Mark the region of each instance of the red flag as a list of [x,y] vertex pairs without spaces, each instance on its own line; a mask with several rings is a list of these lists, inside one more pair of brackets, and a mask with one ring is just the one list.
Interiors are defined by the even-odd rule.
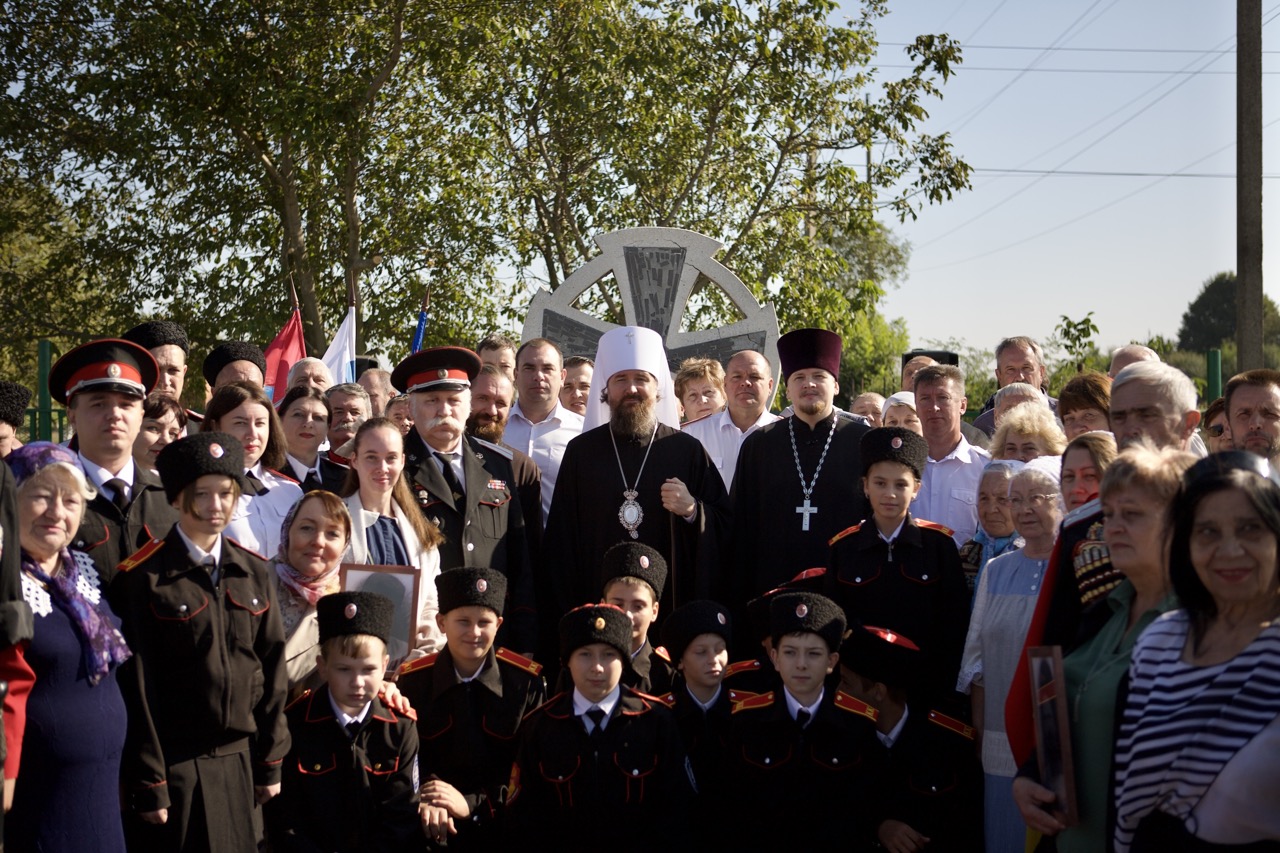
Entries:
[[287,390],[287,376],[292,365],[306,356],[306,349],[299,309],[295,307],[288,321],[264,352],[267,367],[265,377],[264,390],[277,405],[283,398]]

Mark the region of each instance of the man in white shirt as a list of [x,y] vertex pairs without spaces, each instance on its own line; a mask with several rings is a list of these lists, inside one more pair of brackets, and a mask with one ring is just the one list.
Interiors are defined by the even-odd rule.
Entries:
[[506,444],[532,458],[541,472],[541,497],[543,519],[548,518],[556,479],[565,450],[570,440],[582,432],[584,417],[564,407],[558,398],[566,376],[558,345],[546,339],[536,338],[522,344],[516,354],[516,375],[517,401],[510,411],[503,438]]
[[961,418],[967,407],[963,372],[957,366],[937,364],[923,368],[915,376],[915,397],[924,437],[930,447],[921,489],[912,506],[912,514],[917,518],[935,522],[951,529],[953,539],[959,547],[972,538],[977,528],[977,497],[983,469],[990,456],[987,452],[970,444],[961,433]]
[[767,410],[774,395],[775,384],[768,361],[757,351],[745,350],[734,354],[729,360],[725,379],[726,407],[723,411],[685,424],[682,430],[700,440],[721,475],[727,491],[731,488],[740,448],[744,439],[760,427],[779,419]]

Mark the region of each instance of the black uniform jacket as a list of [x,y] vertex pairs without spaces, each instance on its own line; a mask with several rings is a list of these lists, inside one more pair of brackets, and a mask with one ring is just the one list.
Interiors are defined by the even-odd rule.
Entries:
[[736,703],[731,717],[726,752],[732,784],[731,797],[737,813],[760,818],[730,822],[730,829],[739,833],[735,840],[747,850],[793,845],[801,838],[815,849],[863,850],[873,837],[883,816],[882,792],[888,765],[888,753],[877,738],[874,721],[878,712],[855,698],[828,686],[812,720],[803,729],[790,714],[782,689]]
[[417,735],[414,721],[389,709],[375,696],[360,728],[351,737],[334,715],[327,684],[298,698],[286,711],[292,744],[286,759],[279,803],[268,809],[268,824],[275,853],[359,853],[363,851],[424,851],[425,839],[418,814]]
[[956,853],[979,853],[982,849],[982,776],[974,746],[974,728],[961,721],[925,706],[908,706],[907,719],[899,736],[890,749],[890,773],[888,801],[885,818],[901,821],[929,839],[928,850]]
[[833,537],[824,582],[824,593],[842,607],[848,619],[872,626],[891,629],[911,639],[921,650],[924,665],[917,679],[917,694],[934,702],[953,694],[968,627],[969,596],[957,549],[947,528],[909,516],[891,544],[881,539],[874,521],[868,520]]
[[516,753],[516,738],[523,718],[545,700],[546,693],[540,665],[505,649],[490,649],[479,674],[471,682],[460,682],[448,647],[439,653],[408,662],[402,666],[397,686],[416,710],[422,779],[439,778],[456,788],[464,796],[472,817],[455,823],[460,833],[448,840],[449,849],[483,849],[495,842],[494,823],[503,813],[512,766]]
[[672,712],[657,699],[624,687],[602,731],[593,739],[574,712],[572,691],[559,694],[529,715],[521,729],[518,756],[511,780],[510,810],[513,838],[535,839],[553,850],[652,850],[656,839],[677,840],[685,831],[684,812],[695,790]]
[[460,446],[465,476],[465,496],[456,503],[432,452],[415,430],[406,437],[406,477],[423,514],[438,527],[446,539],[439,547],[442,572],[457,567],[488,567],[503,572],[508,580],[508,600],[501,641],[525,652],[535,649],[536,631],[532,572],[525,532],[525,522],[511,461],[500,448],[465,435]]
[[281,763],[290,744],[284,713],[287,687],[283,630],[276,604],[276,583],[262,559],[223,536],[217,585],[206,568],[192,563],[179,532],[174,528],[164,540],[155,540],[120,564],[113,593],[124,636],[134,654],[120,669],[119,680],[130,717],[121,773],[126,797],[138,812],[170,807],[169,768],[187,761],[239,749],[246,738],[256,786],[280,782]]
[[115,577],[117,564],[154,539],[164,538],[177,520],[178,514],[167,499],[158,476],[135,464],[134,481],[131,486],[131,500],[123,513],[102,493],[97,494],[87,505],[81,524],[70,547],[88,553],[99,568],[105,586],[109,586]]

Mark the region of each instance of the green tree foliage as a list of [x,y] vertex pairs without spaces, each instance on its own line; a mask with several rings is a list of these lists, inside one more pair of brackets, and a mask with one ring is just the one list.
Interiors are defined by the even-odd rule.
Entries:
[[[119,330],[145,315],[164,314],[188,325],[198,348],[224,336],[268,341],[288,316],[290,284],[299,292],[310,350],[321,350],[345,308],[348,282],[359,281],[367,349],[398,357],[409,339],[422,291],[431,286],[433,310],[428,342],[470,340],[505,316],[521,317],[533,286],[555,286],[593,254],[592,234],[635,226],[679,226],[714,235],[728,246],[720,257],[760,296],[776,303],[784,328],[817,323],[850,337],[881,287],[829,234],[868,244],[882,238],[876,211],[905,218],[967,186],[970,168],[954,156],[948,139],[915,130],[960,58],[958,46],[946,36],[920,36],[906,51],[914,69],[899,80],[873,80],[874,23],[887,12],[884,0],[868,0],[847,24],[833,0],[742,0],[691,4],[669,0],[497,3],[397,0],[367,6],[323,0],[227,0],[213,4],[160,0],[26,0],[4,3],[0,31],[0,140],[22,180],[57,202],[75,265],[58,271],[61,288],[81,288],[111,306],[62,334],[66,341]],[[867,177],[845,161],[873,145],[880,156]],[[726,308],[709,293],[704,323]]]
[[[1236,276],[1234,272],[1221,272],[1204,282],[1201,291],[1184,312],[1178,336],[1178,349],[1202,353],[1214,348],[1221,348],[1227,340],[1234,342],[1236,331]],[[1273,300],[1264,296],[1263,344],[1280,344],[1280,311]]]

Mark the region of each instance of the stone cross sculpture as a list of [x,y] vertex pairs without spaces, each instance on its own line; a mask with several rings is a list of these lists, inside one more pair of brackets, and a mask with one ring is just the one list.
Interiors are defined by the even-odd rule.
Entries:
[[[600,253],[571,274],[554,292],[542,289],[533,297],[521,338],[545,337],[558,343],[564,355],[595,355],[599,338],[615,326],[575,308],[574,303],[600,280],[612,273],[618,285],[625,325],[644,326],[663,336],[670,369],[674,373],[683,359],[696,356],[711,357],[724,363],[736,350],[751,349],[761,352],[772,366],[775,377],[780,367],[776,344],[779,332],[775,309],[769,304],[762,305],[734,273],[713,258],[724,246],[718,240],[692,231],[674,228],[632,228],[595,236]],[[721,289],[744,318],[725,326],[702,331],[680,332],[681,320],[700,273]]]

